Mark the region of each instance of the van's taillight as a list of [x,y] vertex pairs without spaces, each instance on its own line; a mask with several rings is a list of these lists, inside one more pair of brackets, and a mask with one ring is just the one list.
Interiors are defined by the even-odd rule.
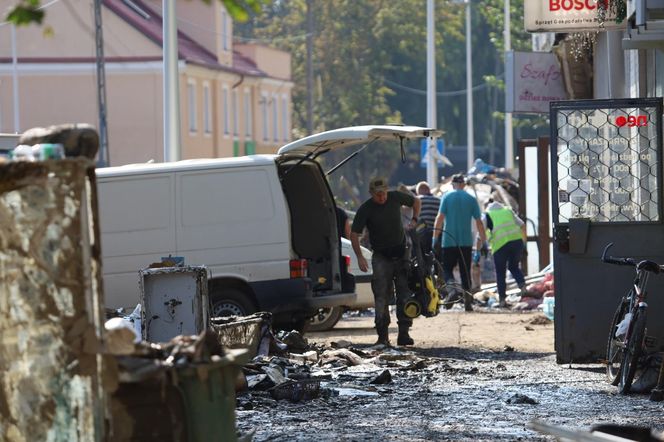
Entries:
[[307,277],[307,259],[300,259],[298,260],[290,260],[290,278],[302,278]]
[[351,257],[348,255],[343,255],[346,267],[346,269],[350,269],[351,263]]

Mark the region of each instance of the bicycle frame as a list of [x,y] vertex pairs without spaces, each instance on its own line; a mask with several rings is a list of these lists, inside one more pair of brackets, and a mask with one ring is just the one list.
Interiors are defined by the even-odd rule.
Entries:
[[[601,259],[605,263],[635,267],[636,272],[629,292],[622,297],[615,314],[611,326],[607,349],[607,374],[613,385],[619,385],[620,393],[628,393],[638,367],[638,363],[643,353],[646,329],[647,309],[646,299],[647,295],[646,287],[651,273],[657,274],[664,271],[664,266],[648,260],[637,261],[633,258],[618,258],[607,256],[607,251],[614,243],[610,243],[604,249]],[[617,335],[625,321],[629,321],[624,334]],[[618,367],[613,366],[619,363]]]
[[[649,272],[642,269],[637,269],[633,284],[633,288],[628,295],[629,299],[628,300],[629,304],[627,309],[628,313],[632,313],[632,319],[636,309],[642,307],[647,307],[647,304],[645,303],[647,283],[649,278]],[[628,327],[624,338],[621,342],[622,347],[625,348],[632,334],[634,321],[630,321],[629,327]]]

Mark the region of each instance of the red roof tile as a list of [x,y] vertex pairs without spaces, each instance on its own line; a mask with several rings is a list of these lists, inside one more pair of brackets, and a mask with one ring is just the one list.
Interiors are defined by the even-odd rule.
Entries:
[[[226,71],[244,75],[266,77],[266,73],[259,69],[252,60],[238,53],[233,50],[233,66],[222,65],[217,60],[216,56],[183,32],[178,31],[178,57],[190,63],[207,67],[211,69]],[[103,0],[103,5],[159,46],[163,48],[163,38],[162,17],[148,5],[140,0],[132,0],[133,3],[148,14],[147,18],[138,13],[122,0]]]

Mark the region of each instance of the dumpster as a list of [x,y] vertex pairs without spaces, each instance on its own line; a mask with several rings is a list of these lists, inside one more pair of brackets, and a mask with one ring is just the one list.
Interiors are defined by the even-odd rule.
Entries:
[[235,421],[235,384],[242,367],[249,359],[248,351],[244,349],[227,349],[220,346],[214,333],[206,330],[198,336],[178,336],[167,343],[137,343],[135,354],[116,356],[120,385],[111,398],[112,423],[109,438],[115,441],[171,441],[175,442],[232,441],[237,440]]

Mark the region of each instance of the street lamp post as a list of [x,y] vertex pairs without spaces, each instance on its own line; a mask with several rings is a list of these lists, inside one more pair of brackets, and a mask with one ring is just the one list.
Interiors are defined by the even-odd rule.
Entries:
[[472,57],[471,24],[471,0],[465,0],[466,6],[466,86],[467,92],[466,96],[467,100],[467,170],[472,167],[474,160],[474,133],[473,110],[472,74]]
[[[434,0],[427,0],[427,126],[431,128],[437,128],[436,115],[436,96],[435,65],[435,42],[434,37],[435,33],[434,20]],[[436,155],[435,156],[437,140],[432,137],[427,137],[427,181],[431,187],[437,184],[439,180],[438,173],[438,165]]]
[[472,76],[472,41],[471,22],[472,18],[471,11],[471,0],[453,0],[453,3],[465,5],[465,21],[466,67],[466,92],[467,144],[467,169],[471,168],[473,164],[475,155],[474,150],[474,132],[473,109]]
[[[513,145],[512,122],[512,113],[505,111],[505,169],[510,170],[514,167],[513,158]],[[507,53],[511,50],[510,7],[510,0],[504,0],[504,38],[505,64],[507,61]]]

